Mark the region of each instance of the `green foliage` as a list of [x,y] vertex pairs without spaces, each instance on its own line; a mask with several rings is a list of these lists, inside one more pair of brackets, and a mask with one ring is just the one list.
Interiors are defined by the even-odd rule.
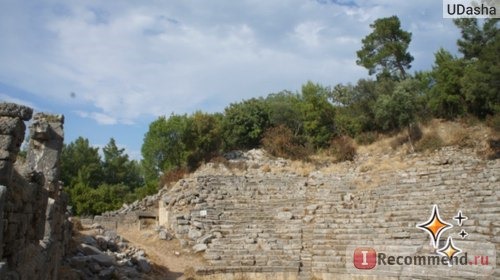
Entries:
[[101,165],[101,159],[98,152],[98,148],[91,147],[88,140],[82,137],[78,137],[75,141],[63,146],[61,157],[61,179],[66,186],[71,186],[79,182],[91,187],[97,187],[102,180],[103,176]]
[[435,65],[433,69],[432,75],[436,83],[430,92],[429,107],[436,116],[450,119],[464,114],[466,110],[464,98],[461,92],[461,79],[463,75],[464,62],[460,59],[455,58],[447,51],[441,48],[435,55]]
[[476,19],[459,19],[455,20],[455,24],[461,29],[462,37],[457,43],[460,51],[464,54],[465,66],[461,83],[461,90],[466,102],[468,111],[478,117],[482,118],[500,111],[500,55],[500,32],[498,26],[499,18],[486,19],[481,28]]
[[116,144],[115,140],[111,138],[108,144],[103,148],[104,159],[102,162],[97,148],[93,148],[87,139],[80,137],[79,138],[63,147],[61,158],[61,177],[65,183],[66,189],[70,197],[70,202],[73,206],[77,215],[88,214],[98,214],[102,212],[119,208],[125,202],[130,202],[139,197],[133,194],[135,189],[143,185],[143,179],[140,167],[136,161],[129,160],[128,155],[124,154],[124,149],[119,149]]
[[284,91],[274,94],[270,94],[265,100],[266,105],[268,109],[269,115],[269,122],[272,127],[285,126],[290,129],[295,137],[301,136],[304,134],[303,121],[303,116],[301,107],[302,105],[301,98],[299,94],[292,93],[288,91]]
[[391,17],[378,19],[370,26],[374,31],[362,40],[363,48],[357,52],[358,60],[355,62],[359,65],[363,66],[369,70],[369,74],[379,73],[378,76],[385,77],[406,78],[406,72],[411,66],[413,58],[407,50],[410,43],[412,34],[401,29],[399,19],[396,15]]
[[213,157],[217,156],[221,150],[222,146],[222,124],[223,114],[210,114],[199,112],[197,112],[188,118],[188,122],[186,142],[186,147],[188,151],[187,163],[188,167],[192,170],[198,167],[199,164],[204,161],[208,161]]
[[[483,46],[486,45],[487,41],[489,40],[491,35],[495,36],[489,32],[484,32],[479,25],[477,19],[473,18],[462,18],[453,20],[455,24],[461,31],[462,38],[456,41],[460,52],[463,54],[465,59],[468,60],[479,57],[482,51]],[[491,31],[491,28],[495,28],[495,20],[486,20],[485,26],[487,31]]]
[[331,94],[327,88],[321,86],[321,85],[309,82],[302,86],[302,104],[301,108],[303,116],[303,123],[305,135],[307,142],[311,144],[314,148],[319,148],[328,146],[330,139],[336,134],[336,130],[334,121],[335,115],[335,107],[327,100]]
[[263,133],[266,131],[270,124],[269,117],[269,113],[263,99],[257,99],[253,98],[239,103],[234,103],[225,108],[223,123],[223,127],[226,149],[250,149],[258,147],[262,138]]
[[[476,19],[459,19],[454,22],[461,31],[462,37],[456,42],[464,58],[456,58],[443,48],[437,51],[432,71],[417,72],[413,76],[407,73],[413,58],[407,50],[411,41],[411,33],[402,30],[398,16],[377,19],[371,26],[372,32],[363,39],[356,63],[367,68],[370,75],[376,74],[376,80],[360,79],[354,84],[338,85],[331,89],[309,81],[303,85],[301,91],[294,93],[287,91],[271,94],[265,98],[254,98],[231,104],[226,107],[223,114],[212,114],[197,112],[191,115],[172,115],[167,118],[161,117],[151,123],[145,136],[141,151],[143,158],[141,163],[129,160],[123,149],[118,148],[113,138],[103,149],[104,159],[99,158],[98,148],[91,147],[88,140],[80,137],[74,142],[64,146],[62,156],[62,179],[67,186],[73,204],[78,214],[93,214],[119,207],[124,202],[128,202],[157,192],[159,186],[175,181],[189,171],[231,149],[250,149],[262,146],[273,155],[300,159],[317,150],[326,149],[340,160],[352,160],[356,153],[352,138],[365,145],[374,141],[380,131],[408,129],[408,135],[397,138],[397,145],[418,140],[420,136],[416,121],[434,116],[452,119],[470,113],[479,118],[487,118],[492,126],[497,127],[497,117],[500,112],[500,36],[498,29],[498,19],[485,19],[481,26]],[[442,145],[442,140],[432,134],[423,137],[417,144],[417,150],[428,150]],[[243,170],[247,167],[244,163],[238,163]]]
[[468,62],[464,72],[464,76],[462,80],[462,89],[470,112],[476,116],[483,118],[489,115],[500,112],[500,33],[497,28],[496,34],[482,49],[478,60]]
[[146,181],[157,180],[159,174],[165,170],[181,167],[185,164],[188,154],[186,151],[186,140],[188,125],[188,117],[185,115],[176,115],[172,114],[167,120],[165,117],[160,117],[149,125],[149,129],[145,136],[141,150],[143,158],[142,164],[145,171]]
[[331,93],[334,104],[338,104],[335,119],[336,124],[340,133],[349,135],[353,137],[359,133],[367,131],[371,131],[377,129],[377,124],[375,120],[374,106],[380,94],[391,94],[394,86],[394,81],[382,78],[377,81],[362,79],[358,80],[356,85],[336,85]]
[[84,184],[79,182],[74,187],[69,190],[69,193],[72,199],[72,203],[77,214],[82,215],[94,215],[102,213],[106,211],[114,210],[120,208],[125,201],[124,198],[131,197],[130,194],[129,187],[121,184],[113,185],[103,184],[96,188],[89,187]]
[[102,164],[104,176],[103,177],[103,181],[107,184],[113,185],[118,184],[126,184],[133,189],[143,184],[143,181],[141,177],[139,165],[134,161],[130,161],[127,154],[124,154],[124,149],[119,149],[116,145],[115,139],[111,138],[108,144],[103,148],[104,160]]
[[382,129],[387,130],[397,129],[409,126],[416,119],[417,103],[416,93],[418,92],[418,83],[413,79],[406,79],[397,84],[393,93],[389,94],[381,95],[378,99],[375,105],[375,117],[377,122]]

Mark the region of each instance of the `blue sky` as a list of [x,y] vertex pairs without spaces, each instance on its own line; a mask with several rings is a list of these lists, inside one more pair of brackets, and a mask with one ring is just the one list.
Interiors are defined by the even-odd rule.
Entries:
[[139,158],[143,138],[150,122],[162,115],[189,113],[199,110],[211,112],[220,111],[230,103],[283,90],[299,90],[301,85],[309,80],[328,86],[355,81],[368,75],[365,69],[355,64],[356,52],[361,46],[361,39],[370,33],[369,24],[378,18],[396,15],[401,19],[403,28],[413,34],[410,52],[415,58],[412,70],[431,69],[434,54],[440,46],[456,53],[455,43],[460,34],[450,19],[442,19],[442,2],[434,0],[409,1],[371,0],[213,0],[209,1],[193,0],[120,1],[84,0],[64,1],[46,0],[32,1],[0,0],[0,100],[17,102],[31,106],[37,111],[65,114],[66,143],[80,136],[88,137],[93,145],[104,146],[112,136],[134,158]]

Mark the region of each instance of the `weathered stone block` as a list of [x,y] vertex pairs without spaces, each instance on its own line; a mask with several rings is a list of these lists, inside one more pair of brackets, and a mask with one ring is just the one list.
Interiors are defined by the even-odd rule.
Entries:
[[192,248],[195,253],[202,252],[208,249],[208,246],[205,244],[197,244],[192,247]]
[[1,104],[0,102],[0,116],[4,116],[14,118],[19,118],[24,121],[27,121],[31,119],[33,113],[32,109],[26,106],[18,105],[18,104],[2,102]]

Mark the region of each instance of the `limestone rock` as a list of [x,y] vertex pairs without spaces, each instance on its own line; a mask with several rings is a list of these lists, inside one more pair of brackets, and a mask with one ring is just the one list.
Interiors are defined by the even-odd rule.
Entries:
[[201,237],[203,233],[199,230],[194,229],[190,229],[188,233],[188,238],[192,240],[195,240]]
[[279,220],[291,220],[293,218],[293,214],[290,212],[279,212],[276,217]]
[[201,252],[205,252],[203,251],[207,250],[208,246],[205,244],[197,244],[192,247],[192,248],[195,253]]
[[0,116],[4,116],[14,118],[19,118],[24,121],[27,121],[31,119],[33,113],[32,109],[26,106],[10,103],[3,102],[1,103],[0,104]]

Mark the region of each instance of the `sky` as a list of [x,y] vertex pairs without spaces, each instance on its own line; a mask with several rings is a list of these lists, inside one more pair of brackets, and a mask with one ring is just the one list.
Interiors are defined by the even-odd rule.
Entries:
[[58,1],[52,0],[0,0],[0,101],[14,102],[31,106],[34,110],[65,115],[65,142],[69,143],[80,136],[87,137],[94,146],[103,147],[113,136],[119,146],[125,148],[131,158],[140,159],[140,149],[149,124],[160,116],[189,113],[199,110],[207,112],[222,112],[227,105],[249,98],[263,96],[283,90],[299,91],[302,84],[311,81],[327,86],[333,86],[339,83],[354,83],[359,79],[368,77],[368,71],[356,64],[356,51],[361,48],[361,40],[371,32],[369,25],[378,18],[396,15],[400,18],[403,29],[413,34],[409,50],[415,59],[411,71],[431,69],[436,51],[441,47],[457,54],[456,41],[461,35],[451,19],[442,19],[442,1],[430,0],[411,1],[387,0],[153,0],[144,1],[124,0],[117,1],[87,0]]

